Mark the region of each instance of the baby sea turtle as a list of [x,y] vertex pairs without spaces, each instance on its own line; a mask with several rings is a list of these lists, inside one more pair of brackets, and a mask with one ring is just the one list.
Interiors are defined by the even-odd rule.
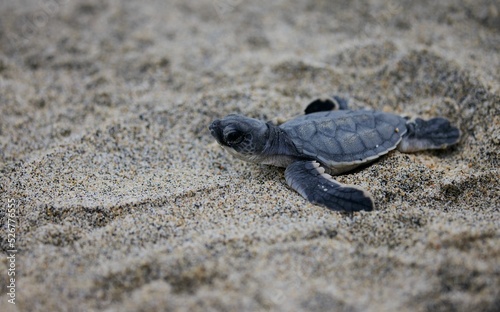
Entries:
[[370,110],[347,110],[347,101],[337,96],[331,100],[316,100],[307,107],[306,114],[286,122],[278,126],[255,119],[235,114],[231,114],[219,120],[215,120],[209,127],[211,133],[220,145],[236,157],[251,162],[286,167],[285,176],[288,185],[312,203],[324,206],[333,210],[350,212],[364,210],[371,211],[374,207],[373,200],[368,192],[356,186],[342,184],[334,180],[330,175],[338,175],[352,170],[361,165],[369,163],[396,148],[402,152],[413,152],[430,149],[441,149],[457,143],[461,132],[446,119],[439,117],[428,120],[404,118],[394,114]]

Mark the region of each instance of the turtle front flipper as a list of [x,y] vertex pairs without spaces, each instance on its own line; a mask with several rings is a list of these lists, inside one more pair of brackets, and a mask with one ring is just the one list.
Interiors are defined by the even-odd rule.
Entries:
[[311,203],[324,206],[332,210],[348,212],[360,211],[361,210],[371,211],[374,207],[373,201],[370,195],[362,189],[354,186],[342,184],[332,179],[330,175],[324,173],[325,171],[317,161],[295,161],[286,168],[285,174],[285,178],[289,186],[295,190]]
[[344,110],[348,109],[348,100],[345,99],[338,96],[332,96],[332,98],[322,99],[317,99],[313,101],[306,107],[305,111],[305,115],[318,112],[338,110]]

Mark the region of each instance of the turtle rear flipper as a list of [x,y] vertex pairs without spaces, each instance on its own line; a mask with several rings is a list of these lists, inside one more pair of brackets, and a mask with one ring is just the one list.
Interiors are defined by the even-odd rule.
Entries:
[[449,120],[439,117],[437,118],[433,118],[429,120],[425,120],[418,118],[408,121],[407,126],[407,132],[403,137],[401,142],[398,147],[398,150],[402,152],[413,152],[431,149],[442,149],[459,142],[460,136],[460,130],[450,124]]
[[332,210],[350,212],[364,210],[369,211],[373,210],[373,201],[370,195],[362,189],[354,186],[346,185],[340,183],[334,180],[328,175],[324,173],[324,168],[320,167],[319,163],[315,161],[295,161],[286,168],[285,174],[285,178],[289,186],[295,190],[305,198],[312,203],[324,206]]

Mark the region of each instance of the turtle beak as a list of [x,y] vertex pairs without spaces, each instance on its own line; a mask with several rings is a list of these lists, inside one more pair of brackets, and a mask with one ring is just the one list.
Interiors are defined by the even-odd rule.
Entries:
[[209,127],[211,134],[217,141],[220,144],[222,144],[223,140],[223,136],[221,124],[220,120],[216,119],[218,120],[213,121]]

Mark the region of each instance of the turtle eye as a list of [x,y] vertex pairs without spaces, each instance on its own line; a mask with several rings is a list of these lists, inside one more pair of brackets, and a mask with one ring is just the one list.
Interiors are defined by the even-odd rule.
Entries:
[[226,136],[226,141],[227,143],[232,145],[241,143],[242,142],[244,137],[244,133],[239,131],[235,131],[228,133]]

